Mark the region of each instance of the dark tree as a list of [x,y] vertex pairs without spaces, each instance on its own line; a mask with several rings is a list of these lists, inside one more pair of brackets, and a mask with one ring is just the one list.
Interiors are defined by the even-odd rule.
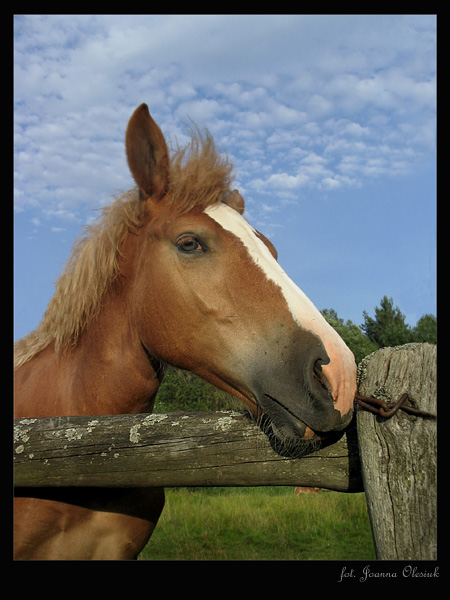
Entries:
[[424,342],[433,343],[437,343],[437,320],[435,316],[431,314],[426,314],[420,318],[412,332],[414,341],[421,343]]
[[370,340],[375,343],[380,347],[391,347],[401,345],[413,341],[413,337],[411,329],[405,321],[405,317],[401,312],[399,308],[393,306],[393,299],[384,296],[380,303],[380,307],[375,307],[375,319],[371,318],[366,311],[363,311],[364,321],[361,328]]

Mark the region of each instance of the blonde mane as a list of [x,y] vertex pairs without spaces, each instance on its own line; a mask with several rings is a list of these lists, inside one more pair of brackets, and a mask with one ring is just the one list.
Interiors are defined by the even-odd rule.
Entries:
[[[142,225],[141,205],[138,189],[133,189],[117,197],[113,203],[101,211],[101,217],[94,225],[88,226],[75,244],[68,262],[56,283],[55,292],[38,327],[15,344],[14,368],[19,367],[54,342],[56,351],[76,346],[81,333],[98,313],[103,295],[119,275],[118,262],[123,241],[130,229],[136,229]],[[232,181],[232,165],[218,153],[213,140],[208,131],[203,137],[196,128],[188,146],[171,152],[169,192],[163,201],[167,202],[173,212],[179,215],[187,212],[198,206],[205,208],[221,201],[233,205],[235,197],[230,188]]]

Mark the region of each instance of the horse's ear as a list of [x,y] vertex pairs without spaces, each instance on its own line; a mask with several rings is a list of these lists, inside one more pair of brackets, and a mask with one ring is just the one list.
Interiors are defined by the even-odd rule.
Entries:
[[162,198],[168,188],[169,170],[169,163],[167,147],[164,137],[160,129],[150,115],[147,105],[143,104],[135,110],[129,121],[126,133],[126,154],[131,173],[140,191],[144,198],[152,197],[156,199]]
[[226,202],[233,208],[242,215],[245,211],[245,203],[243,198],[237,189],[236,189],[231,192],[227,201]]

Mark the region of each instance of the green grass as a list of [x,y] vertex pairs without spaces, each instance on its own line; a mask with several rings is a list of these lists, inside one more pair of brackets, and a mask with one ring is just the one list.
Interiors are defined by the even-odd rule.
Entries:
[[293,487],[265,487],[261,488],[178,488],[166,490],[166,505],[153,536],[140,556],[141,560],[358,560],[375,560],[375,554],[364,494],[349,494],[321,491],[317,494],[295,495]]

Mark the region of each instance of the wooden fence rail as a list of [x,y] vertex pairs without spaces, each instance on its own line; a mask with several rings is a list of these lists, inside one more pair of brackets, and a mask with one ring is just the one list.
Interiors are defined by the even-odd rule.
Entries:
[[15,425],[14,467],[16,487],[102,486],[108,487],[161,486],[241,486],[286,485],[326,488],[344,492],[363,491],[355,429],[345,433],[337,443],[299,459],[280,456],[272,448],[266,436],[245,414],[231,411],[198,413],[175,413],[144,415],[86,416],[31,419],[17,419]]

